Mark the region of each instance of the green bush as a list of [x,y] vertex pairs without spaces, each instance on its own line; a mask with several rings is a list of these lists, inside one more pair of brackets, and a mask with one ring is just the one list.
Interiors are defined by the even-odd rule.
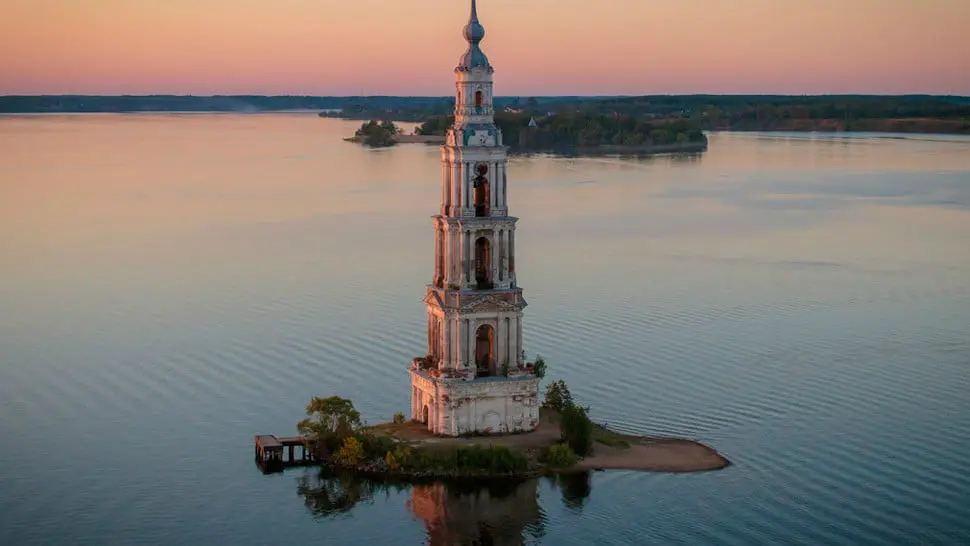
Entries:
[[395,447],[396,443],[391,437],[375,435],[367,433],[357,434],[357,438],[363,446],[364,456],[367,460],[371,460],[379,458]]
[[560,425],[562,441],[565,441],[575,454],[582,456],[588,455],[592,442],[593,425],[587,414],[587,409],[571,403],[563,409]]
[[524,455],[505,446],[491,446],[487,448],[475,445],[460,447],[455,451],[456,466],[458,471],[488,471],[494,473],[510,473],[526,470],[528,462]]
[[337,452],[335,459],[338,464],[349,466],[356,466],[364,459],[364,449],[362,444],[356,437],[349,437],[344,440],[343,444]]
[[396,424],[401,424],[405,423],[405,417],[403,413],[399,412],[398,412],[393,415],[393,423]]
[[397,469],[408,470],[413,470],[416,462],[414,454],[414,450],[406,446],[398,446],[387,454],[386,460],[393,460]]
[[385,461],[388,469],[392,471],[396,471],[401,469],[401,463],[397,459],[392,451],[388,451],[385,457]]
[[544,378],[546,372],[547,366],[544,360],[541,356],[537,355],[536,361],[534,363],[534,372],[536,376],[540,379]]
[[548,449],[544,456],[544,462],[549,466],[553,468],[568,468],[577,462],[577,456],[567,444],[555,444]]
[[413,472],[435,472],[469,474],[485,473],[504,474],[525,471],[528,467],[528,461],[524,455],[505,446],[492,446],[487,448],[476,445],[457,447],[453,450],[431,450],[399,446],[384,455],[389,469]]

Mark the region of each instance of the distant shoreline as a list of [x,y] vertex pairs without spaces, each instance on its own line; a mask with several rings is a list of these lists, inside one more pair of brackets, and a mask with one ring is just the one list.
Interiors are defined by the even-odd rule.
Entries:
[[[935,118],[871,118],[867,119],[854,119],[847,123],[843,120],[829,119],[807,120],[793,120],[783,123],[727,125],[706,129],[705,132],[769,133],[776,132],[842,134],[865,133],[946,135],[970,135],[970,121]],[[243,110],[120,110],[88,111],[8,111],[0,109],[0,118],[8,117],[107,115],[213,115],[301,114],[319,115],[320,109],[295,108],[291,109]],[[615,153],[659,153],[683,151],[703,151],[694,149],[672,150],[661,150],[659,145],[654,147],[611,145],[604,145],[597,148],[591,148],[583,151],[595,151]],[[424,139],[423,135],[402,135],[401,143],[415,143],[440,144],[444,142],[444,137]],[[364,118],[328,116],[319,116],[324,118],[346,121],[360,121]],[[404,124],[416,122],[393,120]],[[354,136],[345,141],[357,142]]]
[[[404,135],[394,135],[393,140],[398,144],[418,143],[425,144],[445,144],[445,137],[440,135]],[[360,136],[345,137],[343,141],[354,143],[362,143],[364,138]]]

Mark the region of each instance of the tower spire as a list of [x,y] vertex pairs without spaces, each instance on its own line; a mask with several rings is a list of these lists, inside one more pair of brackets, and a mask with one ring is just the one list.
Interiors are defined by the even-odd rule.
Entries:
[[469,21],[463,29],[463,35],[469,45],[465,53],[459,61],[459,68],[468,69],[476,67],[488,67],[489,63],[487,58],[480,48],[479,44],[483,39],[485,35],[485,29],[478,19],[477,8],[477,0],[472,0]]

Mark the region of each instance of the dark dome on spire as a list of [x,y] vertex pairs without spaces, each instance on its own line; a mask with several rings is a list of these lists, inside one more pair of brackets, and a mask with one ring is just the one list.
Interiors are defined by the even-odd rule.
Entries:
[[485,37],[485,28],[476,20],[468,23],[463,30],[463,35],[465,39],[471,43],[478,43]]
[[470,45],[459,61],[459,68],[468,69],[479,67],[488,67],[490,66],[487,58],[480,48],[479,44],[485,36],[485,29],[478,20],[476,0],[472,0],[471,5],[471,12],[469,21],[463,29],[463,36]]

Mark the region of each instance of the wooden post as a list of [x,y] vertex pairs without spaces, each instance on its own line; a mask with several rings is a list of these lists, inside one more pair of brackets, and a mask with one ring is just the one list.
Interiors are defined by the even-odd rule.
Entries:
[[291,445],[289,446],[288,447],[288,455],[289,463],[293,463],[295,459],[295,446]]

